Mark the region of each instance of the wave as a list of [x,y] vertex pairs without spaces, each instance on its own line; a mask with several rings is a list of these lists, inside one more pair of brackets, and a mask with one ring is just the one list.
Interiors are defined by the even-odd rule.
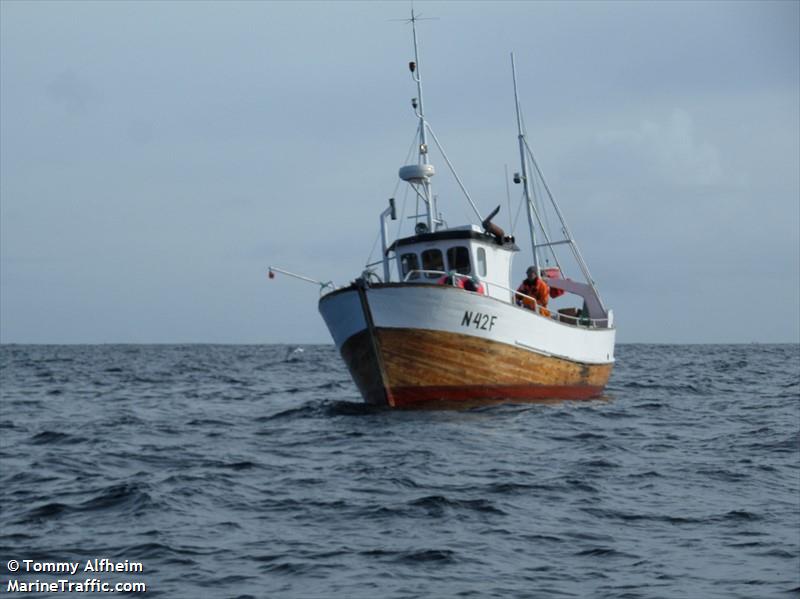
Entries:
[[51,431],[47,430],[37,434],[31,438],[31,444],[36,445],[63,444],[73,444],[80,443],[84,441],[82,438],[65,433],[56,431]]
[[452,499],[439,495],[432,495],[419,498],[412,501],[407,504],[412,507],[424,509],[431,512],[439,512],[446,509],[476,511],[477,512],[502,515],[506,513],[494,505],[491,501],[484,499]]

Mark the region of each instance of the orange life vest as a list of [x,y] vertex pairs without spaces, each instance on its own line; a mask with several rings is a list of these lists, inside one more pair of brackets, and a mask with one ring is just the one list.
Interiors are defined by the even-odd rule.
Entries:
[[456,286],[456,287],[481,294],[485,294],[485,289],[482,283],[479,282],[476,284],[470,279],[463,277],[455,277],[455,283],[452,275],[446,275],[437,280],[437,284],[442,285],[447,285]]
[[538,311],[544,316],[550,316],[550,311],[546,309],[549,299],[549,286],[540,278],[537,276],[531,284],[528,279],[524,280],[517,290],[518,293],[525,295],[517,295],[517,304],[521,303],[525,307],[535,311],[538,304],[542,308]]

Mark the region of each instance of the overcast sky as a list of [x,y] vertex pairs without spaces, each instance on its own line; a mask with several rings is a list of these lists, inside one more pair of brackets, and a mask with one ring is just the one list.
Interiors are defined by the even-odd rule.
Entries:
[[[417,93],[406,68],[413,55],[410,26],[398,21],[410,14],[409,2],[0,2],[0,341],[47,343],[126,342],[330,342],[317,310],[317,288],[288,278],[266,279],[269,263],[342,284],[360,274],[376,238],[378,215],[394,192],[416,125],[409,101]],[[415,2],[416,10],[433,19],[419,24],[427,117],[483,214],[503,203],[497,222],[510,229],[503,169],[518,170],[509,52],[516,53],[520,90],[531,144],[607,303],[615,310],[619,342],[800,342],[800,11],[798,2]],[[449,225],[466,224],[471,214],[438,156],[432,155],[439,172],[433,183]],[[531,259],[525,251],[515,258],[515,283]]]

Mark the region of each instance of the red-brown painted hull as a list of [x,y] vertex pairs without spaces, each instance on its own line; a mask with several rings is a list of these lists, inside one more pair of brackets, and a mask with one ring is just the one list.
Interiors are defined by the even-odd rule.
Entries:
[[435,404],[471,404],[502,401],[582,400],[600,396],[609,378],[613,364],[584,364],[541,354],[489,340],[441,331],[378,328],[372,331],[366,330],[351,337],[343,346],[341,352],[359,389],[367,402],[399,408],[429,407]]
[[526,385],[454,385],[452,386],[435,386],[395,387],[391,389],[391,394],[396,406],[405,406],[434,401],[444,401],[448,402],[481,400],[498,401],[520,400],[525,401],[559,399],[582,400],[595,398],[602,394],[603,387],[586,386]]

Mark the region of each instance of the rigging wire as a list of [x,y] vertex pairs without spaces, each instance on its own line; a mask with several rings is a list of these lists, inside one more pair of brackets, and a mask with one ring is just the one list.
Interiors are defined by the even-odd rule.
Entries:
[[505,178],[506,196],[508,208],[509,224],[510,228],[513,229],[512,217],[511,200],[509,181],[508,170],[508,165],[507,162],[504,166]]
[[[530,225],[532,238],[535,237],[537,223],[540,231],[541,231],[550,253],[559,269],[562,270],[558,257],[553,248],[549,233],[549,226],[546,227],[542,220],[539,208],[543,210],[545,210],[544,200],[541,194],[537,195],[536,188],[536,183],[537,171],[541,181],[545,182],[537,165],[535,171],[528,175],[532,179],[528,183],[531,187],[532,197],[528,198],[529,206],[536,220],[531,220]],[[533,161],[533,156],[527,141],[527,133],[524,123],[524,117],[520,116],[523,143],[527,150],[527,154],[523,154],[522,159],[527,164],[529,158]],[[539,254],[534,240],[534,246],[533,250],[536,254],[534,261]],[[557,209],[554,201],[548,190],[548,194],[552,205]],[[549,259],[545,257],[545,261],[549,266]],[[539,206],[537,209],[537,198]]]
[[[527,140],[528,136],[523,113],[520,117],[523,134],[523,140],[526,150],[525,161],[529,159],[534,168],[530,176],[533,190],[532,207],[540,229],[547,243],[548,252],[558,267],[563,272],[560,262],[551,241],[552,228],[549,222],[547,206],[544,200],[546,195],[542,191],[543,186],[548,199],[562,222],[562,231],[566,240],[570,241],[570,246],[575,254],[576,249],[565,227],[564,221],[540,169]],[[549,265],[549,258],[545,256],[545,260]]]
[[514,218],[514,221],[512,226],[512,230],[511,234],[514,235],[519,218],[520,212],[521,212],[521,208],[524,203],[524,192],[522,192],[520,196],[520,200],[518,206],[517,212]]
[[463,184],[434,132],[429,123],[426,122],[427,129],[433,138],[442,156],[450,169],[451,172],[459,186],[478,218],[478,222],[482,222],[483,218]]
[[[415,192],[415,206],[414,219],[415,228],[419,221],[421,216],[419,207],[421,195],[418,189],[413,185],[409,184],[409,186],[413,188]],[[422,123],[418,123],[414,139],[412,141],[412,149],[409,153],[409,159],[410,157],[411,151],[413,151],[413,146],[417,139],[417,137],[421,137],[421,133]]]
[[603,310],[605,311],[605,307],[603,303],[587,265],[583,258],[581,253],[572,237],[571,233],[559,208],[553,197],[530,147],[524,139],[526,149],[534,167],[540,178],[550,200],[554,210],[560,221],[562,226],[562,231],[582,272],[585,279],[592,289]]
[[406,186],[404,193],[402,207],[400,216],[398,220],[398,225],[397,229],[396,238],[400,238],[401,231],[405,216],[404,217],[405,213],[408,196],[408,192],[409,188]]
[[380,237],[380,228],[379,231],[375,238],[374,242],[373,243],[368,257],[365,263],[365,265],[369,265],[372,261],[373,254],[377,245],[378,240]]
[[[404,220],[404,216],[405,212],[408,195],[408,187],[406,187],[404,193],[403,205],[401,211],[401,216],[398,223],[396,238],[399,238]],[[419,131],[419,124],[414,134],[403,164],[409,164],[412,155],[417,142]],[[398,177],[393,196],[396,194],[402,180]],[[415,214],[418,214],[419,210],[415,210]],[[417,207],[418,205],[418,197],[417,199]]]
[[[542,198],[540,201],[537,209],[542,218],[538,220],[543,235],[545,239],[550,240],[552,236],[551,228],[549,223],[548,214],[545,203]],[[534,171],[534,175],[532,183],[535,190],[536,197],[540,198],[544,197],[539,180]],[[551,257],[557,262],[553,246],[548,246],[545,255],[545,261],[549,266]]]
[[[535,171],[529,174],[531,187],[532,197],[531,199],[534,211],[539,215],[544,211],[544,206],[542,200],[541,188],[538,185],[538,179]],[[528,134],[524,112],[522,112],[520,116],[522,132],[525,140],[528,138]],[[549,227],[546,233],[541,225],[541,220],[538,219],[543,234],[549,233]]]
[[[419,128],[419,126],[414,134],[403,164],[408,164],[416,144]],[[369,254],[365,264],[370,264],[372,260],[378,240],[380,237],[380,229],[373,243]],[[402,181],[398,176],[393,192],[390,197],[395,197]],[[404,214],[408,190],[406,189],[402,211]],[[402,215],[398,227],[397,237],[399,237],[402,224]]]

